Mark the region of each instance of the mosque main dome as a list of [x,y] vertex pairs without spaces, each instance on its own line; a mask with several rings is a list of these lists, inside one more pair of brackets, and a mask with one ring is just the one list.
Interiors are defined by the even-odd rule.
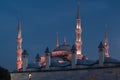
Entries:
[[71,46],[67,44],[62,44],[64,45],[61,45],[53,50],[54,51],[71,51]]

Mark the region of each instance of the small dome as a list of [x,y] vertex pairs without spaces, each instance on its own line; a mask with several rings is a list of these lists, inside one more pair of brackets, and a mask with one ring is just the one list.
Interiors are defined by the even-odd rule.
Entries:
[[71,51],[71,46],[69,45],[63,45],[65,44],[61,45],[57,48],[53,51]]

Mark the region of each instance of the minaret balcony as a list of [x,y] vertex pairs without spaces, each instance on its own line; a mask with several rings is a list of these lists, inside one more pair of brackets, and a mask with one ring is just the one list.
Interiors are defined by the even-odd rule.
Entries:
[[16,64],[17,64],[17,68],[18,70],[22,68],[22,61],[17,61]]
[[110,46],[106,45],[103,47],[108,50],[110,48],[108,47]]
[[17,41],[18,43],[22,43],[22,38],[18,38]]
[[22,61],[18,61],[16,62],[17,64],[18,65],[22,64]]
[[77,29],[75,30],[77,34],[81,34],[82,32],[82,30],[81,29]]
[[76,41],[76,46],[81,46],[82,44],[82,42]]
[[17,49],[17,54],[21,55],[22,53],[22,49]]

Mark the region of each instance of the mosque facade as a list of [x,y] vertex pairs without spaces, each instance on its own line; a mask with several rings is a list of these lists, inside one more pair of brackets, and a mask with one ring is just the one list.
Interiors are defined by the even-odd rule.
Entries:
[[109,54],[109,49],[108,34],[106,29],[105,33],[104,42],[100,42],[99,46],[98,47],[98,60],[92,61],[94,60],[89,60],[88,57],[83,55],[82,52],[82,31],[80,15],[80,3],[78,3],[77,13],[76,24],[76,30],[75,28],[76,37],[75,44],[71,46],[70,45],[66,43],[66,38],[64,38],[64,40],[63,44],[59,45],[58,34],[56,36],[56,48],[52,51],[50,52],[48,47],[46,48],[45,53],[40,56],[37,54],[35,59],[35,63],[29,63],[28,60],[28,55],[27,51],[22,49],[22,35],[20,19],[18,19],[18,27],[17,46],[17,60],[16,62],[17,68],[15,71],[11,72],[11,79],[14,80],[49,80],[47,79],[52,80],[86,80],[90,79],[91,80],[115,80],[115,78],[119,80],[120,78],[120,61],[111,57]]

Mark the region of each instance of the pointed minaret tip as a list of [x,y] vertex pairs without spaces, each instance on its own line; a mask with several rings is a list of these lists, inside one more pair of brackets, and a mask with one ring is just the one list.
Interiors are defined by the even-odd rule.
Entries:
[[102,41],[101,41],[98,47],[100,49],[104,48]]
[[76,52],[76,48],[75,44],[74,44],[71,49],[72,53],[75,53]]
[[78,0],[78,4],[77,13],[77,19],[80,19],[80,0]]
[[66,38],[64,36],[64,43],[62,44],[66,45]]
[[21,26],[20,17],[18,17],[18,38],[21,38],[22,33],[21,30]]
[[28,53],[27,50],[23,50],[22,56],[23,55],[27,55],[28,57]]
[[45,53],[49,53],[49,48],[47,47],[45,51]]
[[22,29],[21,28],[21,24],[20,17],[18,17],[18,30]]
[[58,34],[58,33],[57,31],[56,38],[56,48],[60,47],[59,46]]
[[109,54],[109,46],[108,39],[108,35],[107,24],[105,24],[105,30],[104,39],[104,43],[105,53],[105,57],[110,57]]
[[105,24],[105,42],[104,40],[105,43],[103,44],[108,45],[108,33],[107,28],[107,24]]
[[81,25],[80,12],[80,1],[78,0],[77,13],[77,17],[76,21],[77,19],[76,29],[81,29]]
[[50,56],[50,52],[48,46],[45,51],[45,54],[46,56]]

